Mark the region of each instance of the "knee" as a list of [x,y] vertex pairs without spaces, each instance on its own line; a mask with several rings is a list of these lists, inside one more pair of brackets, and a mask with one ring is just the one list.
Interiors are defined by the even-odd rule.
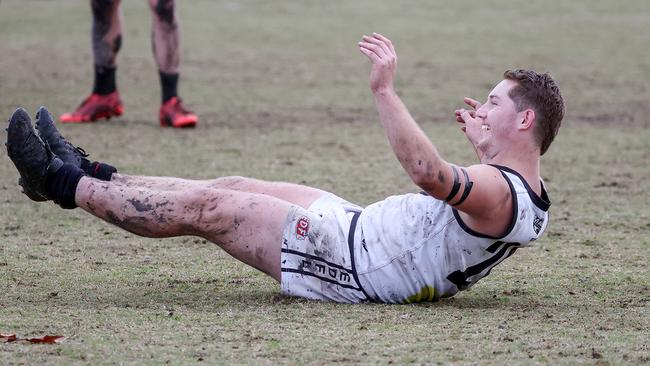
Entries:
[[156,16],[162,21],[169,24],[173,24],[175,21],[175,0],[149,0],[149,4],[151,9]]
[[219,206],[226,197],[226,190],[210,188],[193,188],[191,189],[182,191],[184,208],[190,209],[195,208],[204,208],[208,206]]
[[220,217],[225,216],[230,201],[232,201],[236,192],[226,189],[198,188],[184,191],[183,208],[187,217],[191,217],[191,220],[198,222],[216,222],[220,221]]
[[96,19],[108,19],[113,13],[120,4],[120,0],[91,0],[91,7],[93,15]]
[[231,190],[223,189],[200,188],[184,192],[183,203],[183,215],[186,225],[193,228],[195,233],[212,232],[210,233],[226,234],[232,226],[232,210],[237,193]]

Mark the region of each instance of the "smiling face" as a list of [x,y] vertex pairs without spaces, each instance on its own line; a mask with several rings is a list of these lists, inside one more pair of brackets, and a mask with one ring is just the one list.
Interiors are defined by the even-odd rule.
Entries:
[[495,156],[504,144],[507,144],[511,137],[517,130],[517,122],[520,116],[514,101],[509,97],[508,92],[518,84],[514,81],[506,79],[497,84],[490,93],[487,100],[476,112],[476,119],[479,123],[474,126],[473,131],[469,131],[477,149],[483,152],[487,158],[491,158]]

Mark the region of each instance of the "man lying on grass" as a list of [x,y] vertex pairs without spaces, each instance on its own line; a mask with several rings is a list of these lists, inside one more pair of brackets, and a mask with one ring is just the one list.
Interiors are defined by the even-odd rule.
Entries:
[[57,130],[47,109],[42,106],[36,114],[36,131],[24,109],[17,109],[9,121],[7,147],[8,154],[18,170],[24,193],[36,201],[52,200],[64,209],[79,207],[91,214],[138,235],[157,238],[184,235],[200,236],[216,244],[234,257],[279,281],[283,294],[344,303],[373,302],[398,303],[438,300],[468,288],[490,272],[493,267],[522,247],[528,246],[543,233],[547,225],[550,202],[540,178],[540,156],[545,153],[558,131],[564,112],[564,105],[559,89],[549,75],[525,70],[507,71],[483,104],[467,97],[464,102],[472,108],[456,110],[455,117],[477,154],[480,164],[464,167],[446,162],[413,119],[393,88],[397,57],[392,42],[380,34],[362,37],[358,48],[372,63],[370,82],[381,122],[394,153],[410,178],[422,189],[421,193],[392,196],[363,208],[327,192],[312,187],[280,182],[268,182],[242,177],[225,177],[202,181],[165,177],[135,176],[120,174],[110,165],[87,160],[87,155],[64,139]]

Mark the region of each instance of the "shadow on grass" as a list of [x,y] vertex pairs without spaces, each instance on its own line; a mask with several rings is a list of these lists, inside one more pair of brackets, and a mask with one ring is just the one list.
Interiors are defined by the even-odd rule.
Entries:
[[277,284],[270,285],[259,282],[233,286],[227,283],[194,284],[186,283],[170,287],[166,281],[153,286],[127,286],[116,288],[109,292],[96,292],[86,291],[76,296],[62,296],[55,300],[56,305],[102,309],[110,307],[145,309],[159,309],[163,307],[181,307],[208,312],[217,312],[225,308],[236,307],[240,309],[282,306],[293,307],[297,306],[306,307],[338,306],[349,307],[393,307],[397,309],[411,307],[457,310],[470,309],[528,309],[538,307],[542,305],[530,296],[497,296],[489,292],[483,293],[463,294],[458,297],[445,299],[435,302],[427,302],[415,304],[383,304],[379,303],[349,304],[329,303],[282,295]]

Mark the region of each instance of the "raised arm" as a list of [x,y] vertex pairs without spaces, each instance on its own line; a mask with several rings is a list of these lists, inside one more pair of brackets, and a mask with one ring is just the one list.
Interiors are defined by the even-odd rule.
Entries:
[[372,63],[370,83],[381,122],[393,151],[410,178],[418,185],[437,198],[444,198],[445,190],[444,182],[449,181],[452,173],[449,165],[441,157],[434,146],[414,120],[405,106],[395,92],[393,85],[393,79],[397,64],[397,56],[391,41],[381,35],[375,33],[371,36],[364,36],[359,45],[360,51],[368,57]]
[[[472,228],[488,233],[492,232],[497,233],[509,223],[512,213],[512,200],[508,184],[497,169],[488,165],[476,165],[469,167],[460,167],[446,162],[440,155],[435,147],[414,120],[403,103],[394,90],[393,81],[397,64],[397,56],[392,42],[387,38],[374,32],[372,36],[364,36],[358,44],[359,50],[368,57],[372,64],[370,79],[370,86],[374,96],[380,119],[392,149],[402,166],[413,182],[432,196],[446,202],[465,213],[464,218]],[[469,116],[470,112],[464,111],[465,117]],[[473,129],[481,126],[466,126]],[[477,122],[473,117],[471,122]]]

